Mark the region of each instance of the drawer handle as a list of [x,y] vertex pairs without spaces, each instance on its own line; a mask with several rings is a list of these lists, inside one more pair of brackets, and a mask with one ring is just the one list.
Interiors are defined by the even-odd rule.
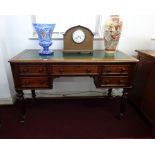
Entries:
[[39,71],[40,73],[44,71],[43,68],[40,68]]
[[40,84],[45,84],[47,82],[43,80],[44,81],[40,81]]
[[123,72],[126,72],[127,71],[126,68],[121,68],[122,73]]
[[28,72],[28,70],[29,69],[25,68],[24,67],[23,72],[27,73],[25,72]]
[[91,70],[87,68],[86,71],[86,73],[91,73]]
[[110,73],[111,71],[112,70],[108,69],[104,71],[107,73]]
[[24,85],[29,85],[30,83],[30,81],[26,81],[25,80]]
[[61,68],[59,70],[60,73],[64,72],[64,70],[65,69]]
[[126,81],[123,80],[119,80],[119,83],[122,84]]
[[105,84],[109,84],[110,82],[110,80],[106,80],[105,83]]

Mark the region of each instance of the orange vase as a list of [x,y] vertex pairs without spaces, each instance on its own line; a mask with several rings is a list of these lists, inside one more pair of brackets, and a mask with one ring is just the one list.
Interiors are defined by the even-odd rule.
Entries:
[[119,15],[111,15],[109,19],[105,22],[104,29],[104,41],[105,49],[106,53],[115,53],[116,51],[117,46],[119,41],[122,29],[122,21],[120,19]]

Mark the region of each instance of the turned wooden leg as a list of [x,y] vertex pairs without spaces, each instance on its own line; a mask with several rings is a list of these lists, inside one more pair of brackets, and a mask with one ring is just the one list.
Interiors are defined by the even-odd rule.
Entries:
[[2,123],[0,118],[0,129],[2,127]]
[[112,96],[112,89],[108,89],[108,97],[111,98]]
[[20,123],[21,123],[25,122],[26,116],[26,106],[24,100],[24,95],[23,90],[16,90],[17,94],[17,97],[19,102],[21,106],[20,121],[19,119]]
[[31,90],[32,98],[34,102],[36,98],[36,95],[35,90]]
[[128,96],[128,89],[125,89],[124,87],[123,92],[121,99],[120,108],[119,119],[122,119],[124,116],[125,107],[127,102]]
[[0,129],[2,126],[1,115],[0,118]]
[[155,138],[155,126],[153,126],[152,131],[152,138]]

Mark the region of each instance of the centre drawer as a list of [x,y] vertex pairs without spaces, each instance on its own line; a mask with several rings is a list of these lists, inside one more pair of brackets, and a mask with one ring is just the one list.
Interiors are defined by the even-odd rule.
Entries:
[[104,65],[104,67],[102,69],[102,74],[128,74],[130,70],[131,66],[129,65]]
[[21,65],[19,66],[18,67],[18,71],[19,75],[47,75],[47,69],[45,65]]
[[90,75],[95,75],[99,74],[99,67],[96,65],[70,65],[72,66],[66,65],[54,65],[53,68],[53,75],[87,75],[92,74]]

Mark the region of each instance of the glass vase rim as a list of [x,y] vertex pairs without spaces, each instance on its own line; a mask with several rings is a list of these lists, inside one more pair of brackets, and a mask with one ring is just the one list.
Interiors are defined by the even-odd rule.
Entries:
[[49,26],[53,26],[54,25],[55,26],[57,24],[53,23],[52,24],[50,23],[33,23],[31,24],[35,26],[36,25],[42,26],[46,25]]

